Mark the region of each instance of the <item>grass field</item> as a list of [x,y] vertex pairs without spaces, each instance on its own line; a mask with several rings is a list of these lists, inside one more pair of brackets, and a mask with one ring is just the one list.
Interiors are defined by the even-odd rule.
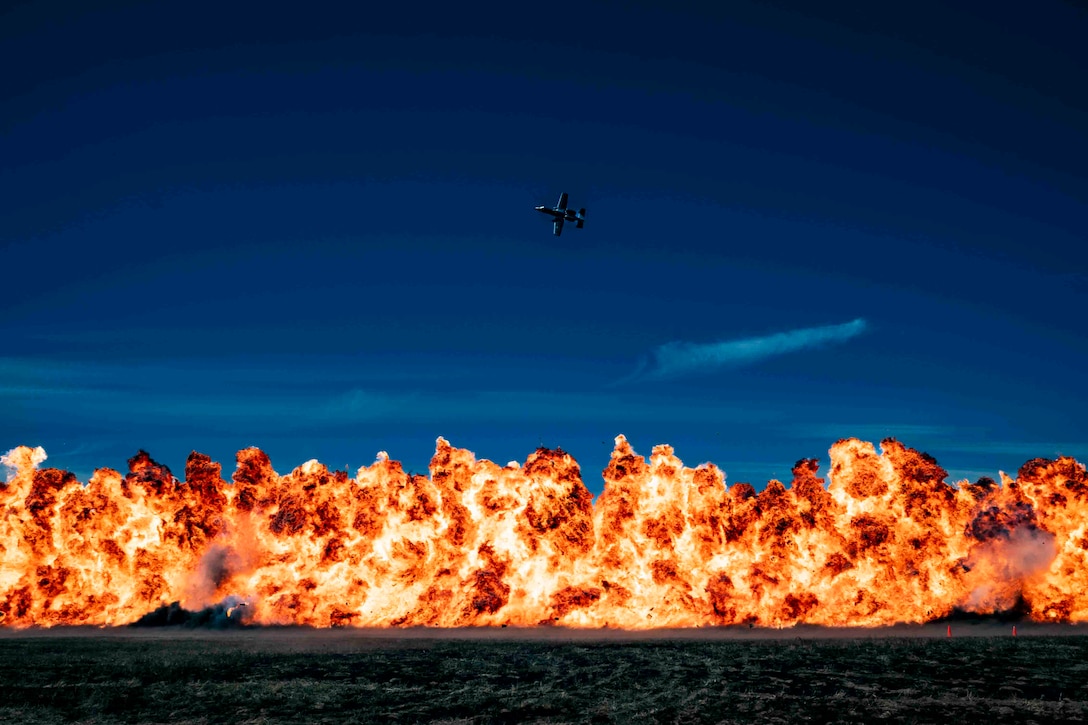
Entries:
[[761,632],[757,630],[692,630],[640,634],[559,630],[380,631],[272,629],[260,630],[59,630],[0,632],[0,723],[210,723],[423,722],[470,723],[556,722],[679,723],[752,722],[1078,722],[1088,715],[1088,638],[1082,631],[1024,627],[1015,639],[1008,628],[960,626],[949,640],[943,626],[858,632],[808,629]]

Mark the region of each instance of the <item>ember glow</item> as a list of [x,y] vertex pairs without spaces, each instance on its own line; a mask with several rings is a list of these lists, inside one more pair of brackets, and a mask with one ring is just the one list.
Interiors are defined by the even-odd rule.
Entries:
[[890,438],[876,448],[855,438],[838,441],[830,450],[829,484],[816,476],[818,460],[799,460],[789,487],[773,480],[760,493],[744,482],[726,487],[724,475],[714,464],[686,468],[667,445],[656,446],[647,461],[620,435],[604,474],[604,490],[594,503],[574,459],[560,450],[537,449],[523,464],[501,467],[439,438],[428,476],[410,475],[384,453],[352,478],[312,460],[281,477],[259,448],[240,450],[232,483],[221,478],[221,465],[192,452],[182,482],[142,451],[130,460],[128,474],[100,468],[85,485],[65,471],[40,467],[46,452],[20,446],[2,458],[12,472],[0,492],[0,623],[5,626],[120,625],[174,601],[191,610],[227,602],[249,622],[322,626],[489,625],[649,628],[741,624],[780,626],[802,623],[866,626],[934,620],[958,610],[983,614],[1018,609],[1037,621],[1088,620],[1088,479],[1084,466],[1071,458],[1029,460],[1015,478],[950,485],[935,460]]

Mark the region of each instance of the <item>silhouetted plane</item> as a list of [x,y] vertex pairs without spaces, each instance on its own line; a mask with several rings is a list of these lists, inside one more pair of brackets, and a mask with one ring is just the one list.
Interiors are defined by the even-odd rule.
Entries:
[[576,228],[583,228],[585,219],[585,207],[577,211],[567,208],[568,193],[562,192],[556,207],[539,206],[534,208],[538,211],[547,214],[553,217],[553,234],[558,237],[561,233],[565,222],[570,221],[576,222]]

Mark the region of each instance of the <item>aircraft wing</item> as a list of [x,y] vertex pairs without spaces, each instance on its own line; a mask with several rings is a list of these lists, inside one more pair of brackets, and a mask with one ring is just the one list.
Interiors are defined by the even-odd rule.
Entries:
[[556,209],[561,210],[565,210],[567,206],[568,196],[567,192],[562,192],[557,205]]
[[556,217],[553,222],[553,232],[555,236],[560,236],[563,228],[564,223],[564,219],[561,217]]

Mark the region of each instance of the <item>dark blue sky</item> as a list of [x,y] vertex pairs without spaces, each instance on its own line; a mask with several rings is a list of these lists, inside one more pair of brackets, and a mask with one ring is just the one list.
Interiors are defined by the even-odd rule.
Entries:
[[[1088,169],[1088,11],[1054,0],[1025,5],[921,2],[728,2],[713,10],[674,3],[483,4],[299,5],[127,2],[6,4],[0,24],[0,236],[0,449],[42,444],[52,464],[87,476],[95,466],[120,467],[140,447],[181,474],[189,450],[205,451],[231,470],[236,449],[259,445],[282,473],[310,458],[353,471],[383,449],[411,470],[425,471],[438,435],[495,461],[522,460],[540,444],[572,452],[595,493],[615,435],[625,433],[640,453],[668,442],[689,466],[711,459],[735,482],[785,478],[799,457],[820,457],[839,437],[896,438],[935,456],[956,479],[1013,471],[1030,456],[1088,456],[1085,295]],[[586,227],[556,237],[533,205],[553,203],[562,190],[588,209]]]

